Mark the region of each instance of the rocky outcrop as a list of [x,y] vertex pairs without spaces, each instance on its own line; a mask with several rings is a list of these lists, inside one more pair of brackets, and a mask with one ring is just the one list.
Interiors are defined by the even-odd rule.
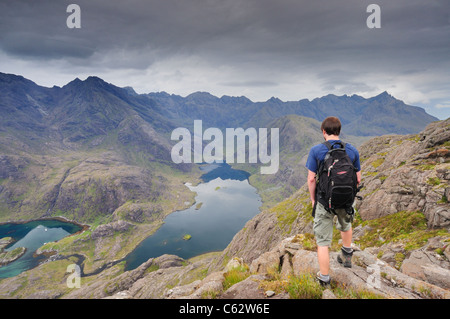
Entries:
[[[412,253],[409,258],[403,261],[401,268],[401,272],[412,277],[417,278],[435,285],[442,287],[446,289],[450,289],[450,269],[448,266],[448,262],[444,262],[441,258],[437,263],[435,255],[423,250],[419,250]],[[436,264],[440,263],[444,264],[444,268]]]
[[13,262],[18,259],[25,254],[27,248],[23,247],[18,247],[10,251],[3,251],[2,247],[1,249],[0,247],[0,267],[8,264]]
[[[242,264],[235,258],[230,261],[223,271],[215,272],[203,279],[184,286],[175,287],[167,291],[164,297],[169,298],[201,298],[206,296],[213,295],[217,298],[236,299],[289,298],[288,292],[284,291],[274,292],[263,289],[263,283],[272,280],[274,272],[278,273],[281,279],[287,281],[290,277],[308,274],[312,277],[318,271],[317,254],[313,251],[307,250],[297,241],[297,235],[283,239],[272,249],[253,260],[249,268],[248,277],[223,291],[223,284],[226,273]],[[450,290],[420,279],[415,278],[397,270],[367,251],[362,251],[355,247],[352,268],[345,268],[336,261],[337,252],[330,252],[330,273],[332,280],[332,287],[341,285],[346,289],[380,298],[414,299],[433,298],[450,299]],[[332,289],[322,291],[322,298],[327,299],[337,298]],[[430,269],[434,269],[431,265]]]
[[26,252],[26,248],[22,247],[18,247],[14,249],[11,251],[6,251],[3,249],[15,241],[10,237],[3,237],[5,238],[0,238],[0,267],[8,264],[16,260],[22,256]]
[[422,211],[427,219],[428,228],[450,227],[450,206],[448,202],[450,190],[450,118],[445,121],[431,123],[422,133],[416,135],[402,136],[392,135],[375,138],[362,145],[360,149],[362,164],[363,182],[365,186],[360,193],[364,200],[357,203],[357,207],[363,219],[372,219],[403,211]]
[[11,237],[2,237],[4,238],[0,238],[0,251],[4,249],[7,246],[14,242],[13,238]]
[[[160,298],[166,285],[170,284],[172,277],[177,272],[182,274],[186,273],[181,269],[188,271],[182,267],[187,262],[178,256],[170,255],[164,255],[157,258],[151,258],[133,270],[121,273],[117,275],[119,271],[117,266],[109,268],[98,275],[92,283],[91,282],[81,285],[81,288],[73,291],[63,298],[93,298],[97,299],[102,298],[116,298],[120,299],[131,298]],[[191,265],[189,269],[198,265]]]
[[131,228],[135,227],[134,225],[125,221],[121,220],[115,222],[106,224],[99,225],[91,234],[91,238],[93,239],[97,239],[103,237],[108,237],[113,236],[115,232],[123,232],[127,231]]

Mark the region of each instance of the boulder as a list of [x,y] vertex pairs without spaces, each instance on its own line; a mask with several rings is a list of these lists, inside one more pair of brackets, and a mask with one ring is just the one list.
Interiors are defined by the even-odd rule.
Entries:
[[119,221],[111,222],[113,223],[99,225],[96,229],[92,231],[91,238],[95,239],[103,237],[108,237],[113,236],[115,232],[123,232],[127,231],[130,227],[136,227],[132,224],[122,220],[117,220]]
[[227,272],[233,269],[244,266],[244,262],[243,259],[238,257],[234,257],[229,261],[225,267],[224,271]]
[[158,257],[153,260],[153,264],[157,265],[160,269],[168,268],[173,267],[180,267],[187,262],[184,259],[175,255],[165,254],[159,257]]
[[429,257],[429,253],[422,250],[418,250],[411,253],[410,257],[403,261],[401,268],[402,273],[407,275],[427,282],[432,284],[446,289],[450,289],[450,269],[441,267],[430,260],[433,260]]
[[241,281],[235,284],[228,289],[222,294],[220,295],[220,299],[263,299],[266,297],[263,289],[259,287],[259,281],[264,280],[266,276],[262,275],[252,275]]
[[271,251],[264,253],[259,257],[252,261],[251,265],[250,266],[250,272],[255,273],[264,274],[270,271],[275,269],[277,270],[280,264],[280,255],[279,251],[275,250],[277,251]]

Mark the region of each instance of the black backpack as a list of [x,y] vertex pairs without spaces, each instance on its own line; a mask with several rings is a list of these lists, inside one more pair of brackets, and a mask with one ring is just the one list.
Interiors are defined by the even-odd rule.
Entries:
[[319,166],[317,177],[316,197],[316,201],[320,202],[328,212],[335,214],[335,209],[345,209],[349,215],[354,213],[353,205],[357,192],[359,191],[357,182],[356,169],[352,161],[346,151],[346,143],[339,141],[333,145],[327,141],[322,144],[327,145],[328,151],[323,161]]

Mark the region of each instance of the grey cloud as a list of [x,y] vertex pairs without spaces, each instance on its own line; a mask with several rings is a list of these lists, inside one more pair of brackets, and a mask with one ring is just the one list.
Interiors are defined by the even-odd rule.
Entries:
[[[436,73],[436,79],[447,78],[450,68],[450,19],[450,0],[348,0],[344,1],[326,0],[160,0],[76,0],[0,1],[0,49],[12,59],[47,61],[58,59],[69,73],[70,68],[89,68],[91,72],[132,69],[146,71],[162,61],[169,60],[164,66],[170,68],[175,65],[177,69],[157,71],[173,74],[184,61],[201,61],[196,75],[200,78],[211,73],[204,69],[213,70],[222,67],[233,71],[219,79],[208,79],[208,83],[215,81],[217,86],[259,88],[270,87],[284,92],[293,84],[288,82],[299,74],[311,77],[310,86],[316,85],[318,91],[334,90],[340,92],[355,90],[368,92],[375,91],[397,76],[410,76],[417,81],[417,88],[425,93],[440,85],[437,80],[424,83],[419,80],[421,74]],[[65,25],[67,16],[66,9],[69,3],[77,3],[81,8],[82,29],[70,30]],[[382,29],[371,30],[366,27],[367,5],[377,3],[381,8]],[[376,83],[363,80],[361,74],[371,74],[370,80],[378,79]],[[340,74],[326,73],[340,69]],[[267,94],[277,95],[276,91]]]
[[82,59],[90,57],[95,52],[95,48],[94,48],[84,41],[70,38],[58,37],[49,37],[51,36],[42,37],[28,32],[26,33],[18,32],[14,34],[9,34],[3,37],[2,46],[5,52],[13,55],[17,55],[26,57],[47,58],[57,58],[61,57],[74,58],[78,58]]
[[278,83],[271,81],[235,81],[231,82],[224,82],[220,83],[221,85],[233,87],[271,87],[276,86],[279,84]]
[[[416,45],[414,52],[438,56],[448,51],[448,1],[429,1],[407,0],[394,2],[385,0],[378,1],[382,9],[383,28],[379,30],[368,30],[365,25],[367,14],[365,10],[370,1],[353,0],[341,1],[318,0],[314,1],[272,0],[172,0],[148,1],[142,0],[122,1],[100,0],[93,1],[81,0],[76,1],[82,9],[82,29],[71,32],[65,26],[66,13],[65,9],[71,1],[38,1],[31,5],[25,1],[17,0],[11,3],[1,5],[2,36],[1,47],[10,54],[53,58],[77,55],[89,57],[95,51],[101,53],[122,49],[133,51],[145,50],[158,53],[161,58],[174,54],[198,55],[227,63],[261,59],[269,61],[283,59],[287,65],[299,60],[304,63],[318,63],[322,61],[355,62],[354,55],[359,56],[356,60],[368,58],[384,59],[383,54],[395,59],[392,51],[409,50]],[[32,34],[33,41],[21,39],[22,31]],[[436,31],[443,36],[429,36]],[[416,53],[411,58],[411,62],[418,58]],[[58,37],[68,41],[57,42]],[[74,47],[81,47],[79,53]]]

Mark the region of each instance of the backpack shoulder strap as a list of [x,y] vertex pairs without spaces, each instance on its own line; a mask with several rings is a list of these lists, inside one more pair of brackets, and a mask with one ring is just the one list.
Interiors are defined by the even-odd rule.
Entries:
[[[322,170],[322,166],[323,168],[324,161],[319,161],[318,157],[317,159],[317,164],[318,172],[317,172],[319,175]],[[326,146],[328,150],[328,153],[332,148],[332,146],[330,142],[326,141],[322,143],[322,144]]]
[[325,145],[328,149],[329,150],[333,149],[332,148],[332,146],[330,142],[328,141],[326,141],[321,144]]
[[346,147],[346,143],[342,141],[337,141],[339,142],[334,143],[333,147],[335,145],[340,145],[340,149],[341,148],[345,149]]

